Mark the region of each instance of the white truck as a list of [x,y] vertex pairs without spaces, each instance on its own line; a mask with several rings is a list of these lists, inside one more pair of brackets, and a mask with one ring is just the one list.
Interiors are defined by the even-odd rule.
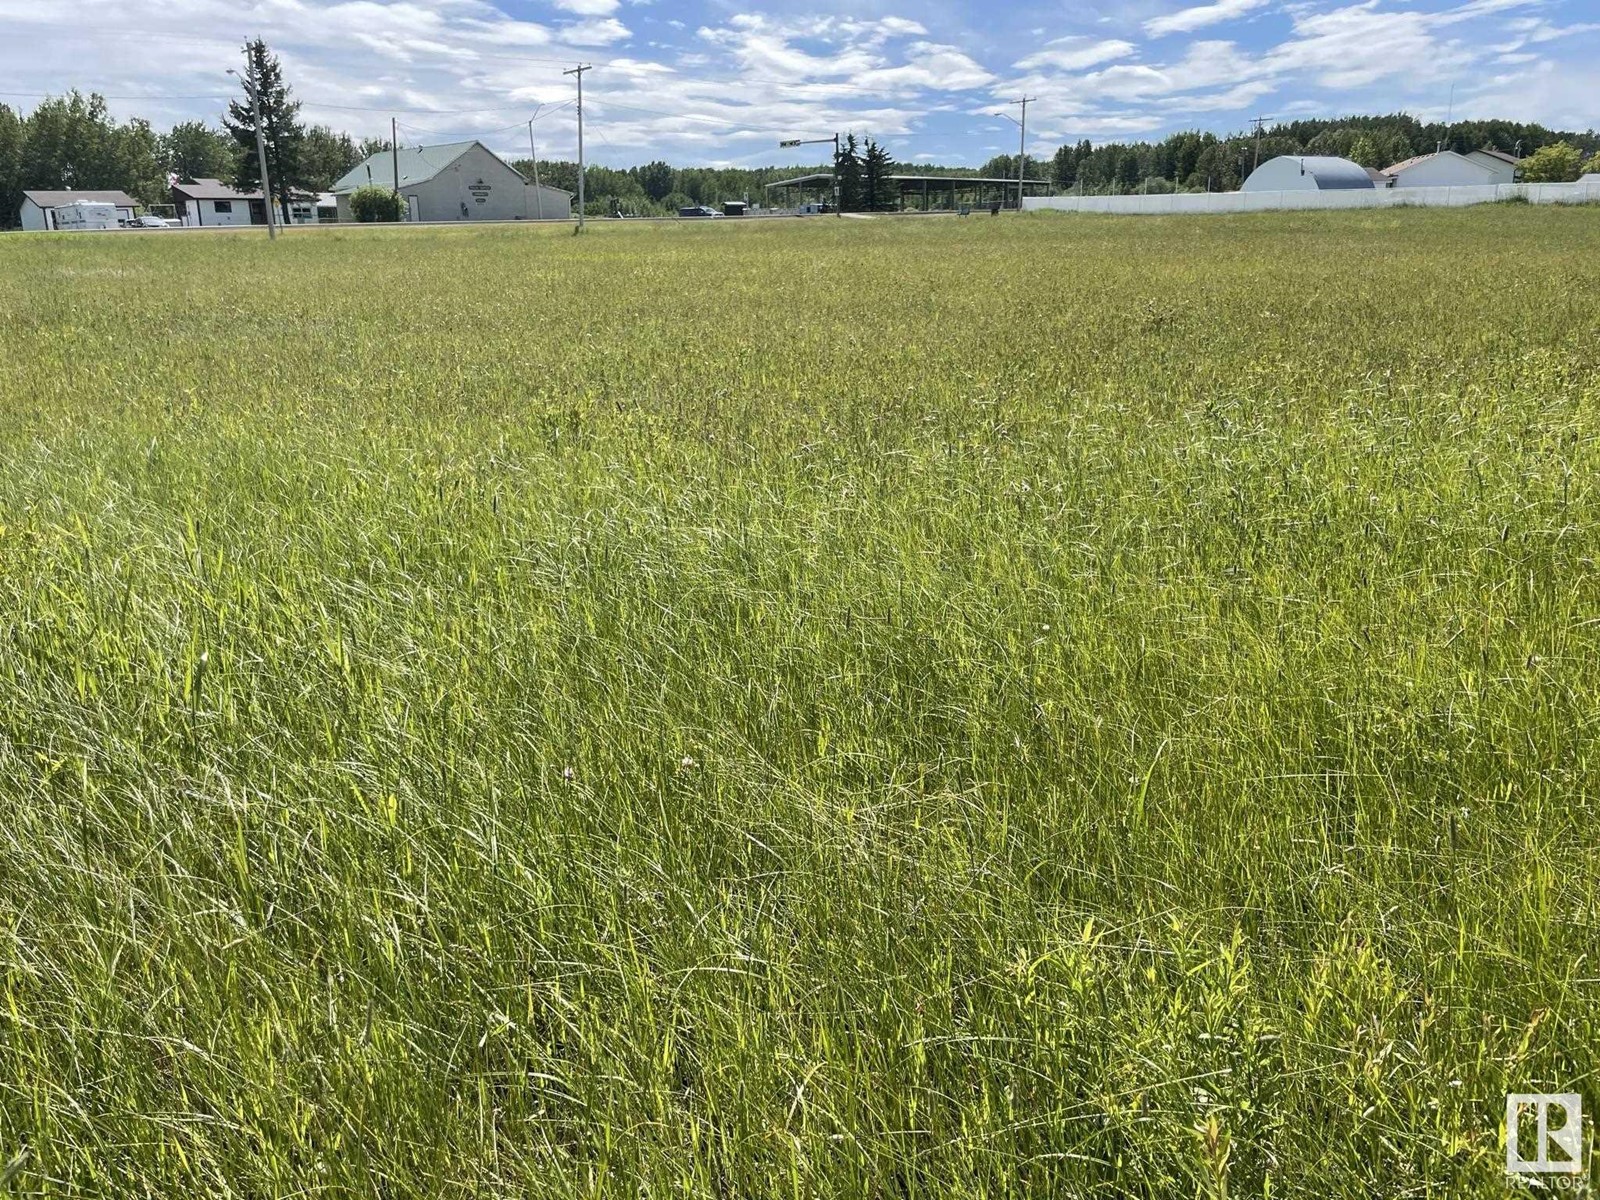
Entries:
[[77,200],[55,207],[55,229],[62,231],[114,230],[119,227],[117,207],[111,203]]

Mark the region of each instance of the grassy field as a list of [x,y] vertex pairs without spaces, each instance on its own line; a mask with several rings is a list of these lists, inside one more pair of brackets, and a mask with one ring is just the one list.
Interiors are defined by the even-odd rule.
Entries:
[[596,226],[583,239],[526,229],[4,238],[0,257],[0,1192],[91,1196],[1156,1197],[1503,1195],[1505,1092],[1580,1091],[1594,1104],[1600,1031],[1600,211],[1519,207],[1173,220],[1057,217]]

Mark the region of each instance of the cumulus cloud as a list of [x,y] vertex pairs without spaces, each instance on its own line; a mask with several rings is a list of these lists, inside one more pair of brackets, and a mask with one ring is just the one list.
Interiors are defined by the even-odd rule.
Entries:
[[558,34],[567,44],[580,47],[605,46],[626,41],[632,36],[630,30],[616,19],[609,17],[600,17],[589,20],[569,23],[559,27]]
[[[571,157],[577,141],[572,82],[560,73],[578,59],[597,64],[584,86],[598,153],[626,162],[642,156],[701,161],[781,161],[777,140],[851,130],[882,139],[908,137],[908,158],[935,144],[954,162],[985,138],[983,114],[1017,95],[1037,96],[1028,121],[1041,149],[1065,139],[1140,136],[1190,126],[1227,127],[1269,95],[1272,113],[1427,109],[1455,82],[1458,111],[1518,117],[1564,127],[1592,124],[1595,28],[1588,0],[1296,0],[1271,10],[1267,0],[1214,0],[1136,21],[1121,14],[1063,24],[1029,37],[1026,49],[962,31],[959,8],[917,8],[914,17],[855,4],[845,11],[707,13],[697,30],[669,0],[641,9],[637,0],[552,0],[537,20],[513,16],[492,0],[253,0],[244,19],[235,0],[167,0],[132,23],[121,0],[81,0],[71,27],[35,0],[0,0],[0,75],[7,88],[35,94],[76,88],[149,99],[112,103],[119,115],[143,115],[159,125],[196,117],[217,120],[243,37],[259,32],[281,56],[307,118],[360,134],[386,132],[391,113],[442,141],[478,135],[509,155],[526,152],[525,120],[542,104],[537,133],[541,154]],[[1269,11],[1275,16],[1221,36],[1223,23]],[[628,25],[641,22],[657,40],[634,41]]]
[[563,11],[582,16],[602,17],[612,15],[620,6],[620,0],[552,0],[555,7]]

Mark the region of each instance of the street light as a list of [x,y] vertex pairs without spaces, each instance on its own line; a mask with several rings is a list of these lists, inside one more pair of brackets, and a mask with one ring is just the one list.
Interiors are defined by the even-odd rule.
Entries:
[[254,130],[262,188],[264,208],[270,241],[276,238],[276,224],[267,167],[267,163],[258,94],[254,78],[254,70],[249,45],[245,48],[248,76],[242,76],[231,67],[225,72],[239,79],[244,86],[251,103]]
[[532,160],[536,191],[536,219],[542,220],[542,189],[539,178],[539,170],[534,138],[533,126],[539,115],[540,110],[546,105],[540,103],[535,109],[533,116],[528,120],[528,127],[530,143],[530,156]]
[[1012,102],[1022,105],[1022,120],[1015,119],[1005,112],[997,112],[992,115],[1003,117],[1019,127],[1019,145],[1017,195],[1017,209],[1020,215],[1023,208],[1023,196],[1025,173],[1026,105],[1033,101],[1031,97]]

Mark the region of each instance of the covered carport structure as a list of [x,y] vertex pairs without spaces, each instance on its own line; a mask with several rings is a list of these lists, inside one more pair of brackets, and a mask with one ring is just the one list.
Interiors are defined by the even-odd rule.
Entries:
[[[889,177],[899,192],[899,211],[951,211],[965,207],[982,208],[998,203],[1005,208],[1016,208],[1017,179],[955,175],[920,175],[896,174]],[[834,196],[834,176],[832,172],[818,172],[766,184],[769,196],[777,190],[779,207],[800,208],[808,204],[831,204]],[[1049,189],[1047,180],[1024,180],[1025,190],[1030,194]]]

